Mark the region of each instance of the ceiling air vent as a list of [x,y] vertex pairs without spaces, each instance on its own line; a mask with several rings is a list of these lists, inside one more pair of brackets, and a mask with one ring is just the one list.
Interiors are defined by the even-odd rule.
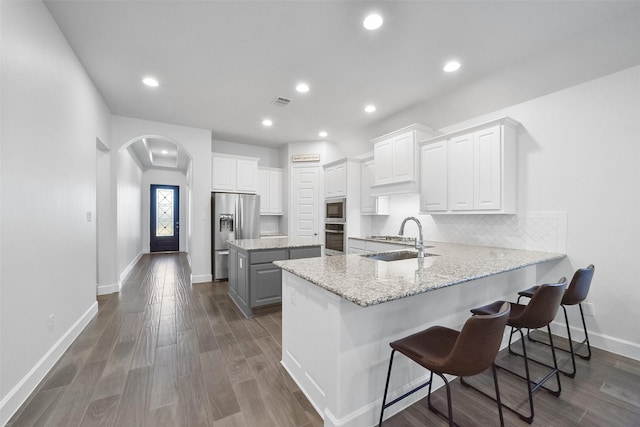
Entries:
[[271,103],[277,106],[284,107],[288,105],[291,101],[292,100],[288,99],[281,97],[276,97]]

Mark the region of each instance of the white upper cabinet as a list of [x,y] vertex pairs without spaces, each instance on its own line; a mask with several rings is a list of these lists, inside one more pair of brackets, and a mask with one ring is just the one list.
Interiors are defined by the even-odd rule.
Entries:
[[421,163],[420,194],[420,207],[422,212],[435,213],[491,213],[512,214],[516,213],[516,129],[519,124],[511,119],[506,117],[420,142]]
[[258,160],[244,159],[237,159],[236,180],[236,190],[240,192],[250,192],[254,193],[257,192],[257,170]]
[[223,157],[213,154],[212,157],[212,190],[223,191],[236,191],[236,177],[237,161],[235,158]]
[[372,186],[372,194],[376,196],[418,192],[417,173],[418,165],[417,141],[438,134],[433,129],[415,124],[372,140],[374,144],[374,182]]
[[449,206],[451,210],[474,210],[474,158],[473,133],[450,138],[448,145],[449,153],[449,160],[448,164],[449,172]]
[[361,166],[361,213],[371,215],[389,215],[389,199],[385,196],[372,196],[371,186],[374,182],[374,160],[370,159],[363,162]]
[[345,161],[340,163],[327,166],[325,166],[325,198],[340,197],[346,197],[347,191],[347,162]]
[[447,187],[447,139],[424,145],[420,147],[420,162],[421,166],[420,187],[420,207],[421,211],[446,211],[448,206]]
[[393,177],[393,182],[403,182],[414,181],[416,178],[416,136],[414,131],[398,135],[393,141],[392,165]]
[[373,185],[381,185],[393,183],[393,159],[393,139],[389,139],[378,142],[374,146],[374,158],[378,160],[374,165],[374,170]]
[[216,153],[212,153],[212,191],[228,192],[257,193],[257,180],[258,158],[245,157]]
[[475,210],[497,210],[502,208],[502,150],[501,131],[500,126],[495,126],[479,131],[473,133],[474,155],[474,194],[473,205]]
[[258,168],[258,193],[260,196],[260,211],[261,215],[283,215],[283,210],[282,194],[283,190],[283,170],[274,168]]

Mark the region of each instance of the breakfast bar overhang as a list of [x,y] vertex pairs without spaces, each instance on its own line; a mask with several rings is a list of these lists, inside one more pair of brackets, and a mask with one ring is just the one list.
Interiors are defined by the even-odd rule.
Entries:
[[[437,324],[459,329],[470,315],[469,309],[499,299],[512,300],[517,291],[537,282],[540,276],[538,270],[543,263],[556,262],[564,258],[563,254],[430,242],[429,257],[389,262],[379,261],[358,254],[275,262],[283,269],[282,322],[282,364],[324,420],[324,426],[372,426],[377,425],[390,351],[389,342]],[[390,386],[389,399],[393,399],[428,379],[428,371],[398,356]],[[390,408],[385,415],[389,417],[426,395],[426,388]],[[434,382],[434,388],[442,385]]]

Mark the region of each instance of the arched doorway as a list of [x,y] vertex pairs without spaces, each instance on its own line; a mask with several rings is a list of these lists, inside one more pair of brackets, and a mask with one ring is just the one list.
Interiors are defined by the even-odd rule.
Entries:
[[[189,240],[188,230],[191,222],[190,199],[192,158],[189,152],[176,140],[160,135],[142,135],[132,139],[122,146],[120,150],[121,159],[128,157],[134,159],[141,171],[139,179],[140,185],[139,193],[141,210],[139,225],[141,245],[141,252],[187,251]],[[126,212],[130,208],[131,200],[126,200],[130,193],[131,179],[127,180],[127,170],[118,173],[125,176],[121,181],[122,192],[119,189],[119,210],[118,217],[127,222]],[[127,241],[127,236],[122,236],[123,241]]]

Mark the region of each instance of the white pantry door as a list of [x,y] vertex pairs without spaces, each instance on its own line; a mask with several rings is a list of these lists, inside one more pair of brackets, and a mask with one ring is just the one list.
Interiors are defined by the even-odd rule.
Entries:
[[318,166],[292,166],[291,210],[290,225],[290,235],[295,236],[300,236],[317,237],[319,228],[319,170]]

